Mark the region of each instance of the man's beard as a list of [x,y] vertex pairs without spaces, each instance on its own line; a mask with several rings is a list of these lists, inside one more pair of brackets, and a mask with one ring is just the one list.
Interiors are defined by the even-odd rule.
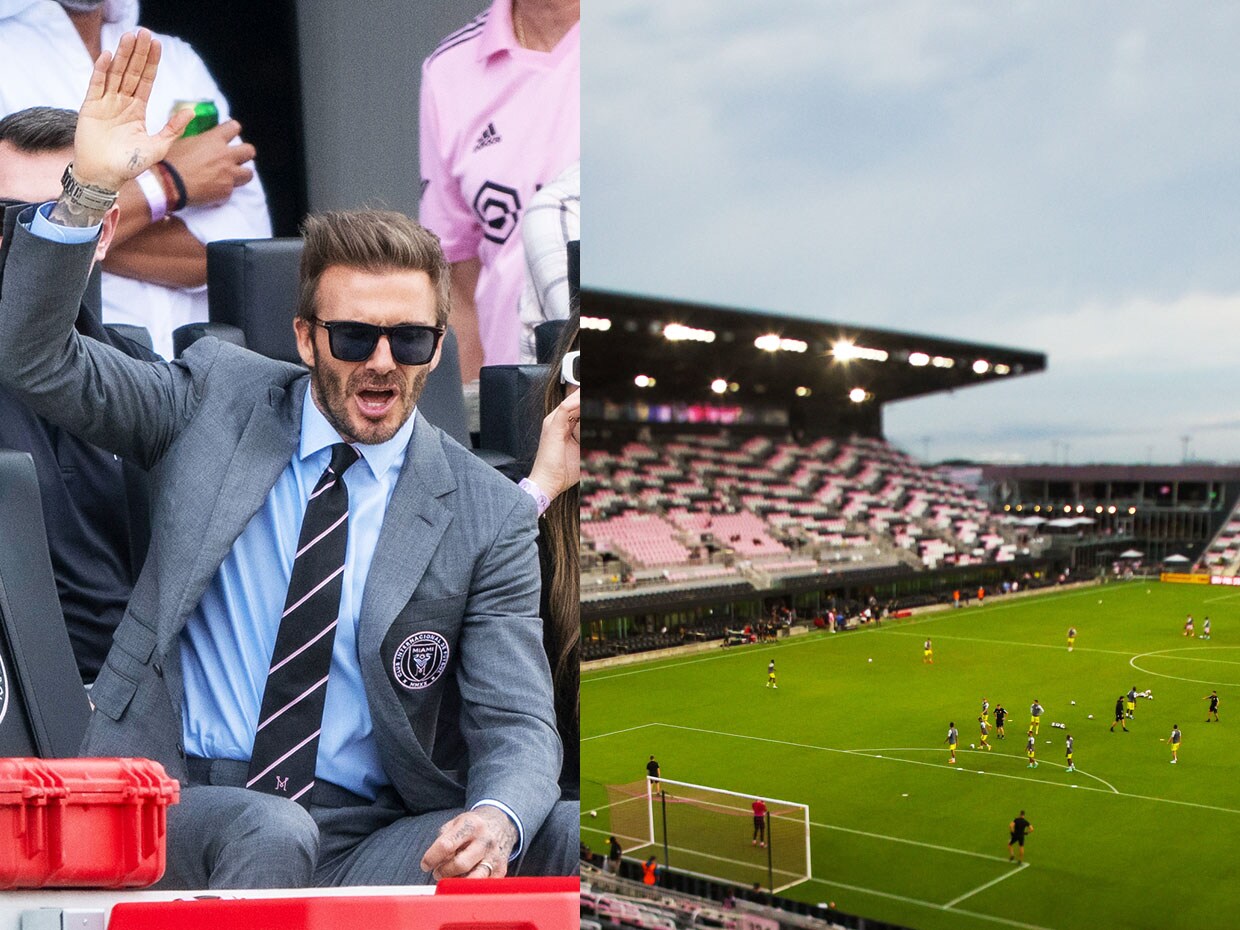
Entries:
[[[326,419],[346,441],[371,445],[385,442],[392,438],[408,420],[421,394],[430,371],[429,366],[424,366],[408,382],[398,368],[385,378],[373,376],[360,367],[345,382],[322,365],[317,345],[314,350],[316,364],[311,373],[311,388]],[[393,411],[398,414],[394,427],[389,419],[377,423],[367,420],[354,411],[361,428],[356,433],[350,423],[351,399],[358,391],[369,390],[393,390],[396,395]]]
[[69,11],[82,13],[93,12],[104,4],[107,0],[56,0],[65,9]]

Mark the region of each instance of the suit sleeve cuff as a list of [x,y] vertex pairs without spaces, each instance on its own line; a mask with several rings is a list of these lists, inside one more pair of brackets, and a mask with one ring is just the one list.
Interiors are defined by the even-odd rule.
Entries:
[[491,799],[481,799],[472,806],[471,810],[483,806],[491,806],[499,809],[512,821],[518,831],[518,842],[509,858],[511,862],[520,855],[524,848],[524,834],[522,825],[520,820],[508,806],[497,800]]
[[98,224],[90,227],[68,227],[53,223],[48,218],[54,203],[50,201],[36,208],[29,228],[31,233],[45,239],[66,244],[79,244],[94,240],[99,234],[102,224]]

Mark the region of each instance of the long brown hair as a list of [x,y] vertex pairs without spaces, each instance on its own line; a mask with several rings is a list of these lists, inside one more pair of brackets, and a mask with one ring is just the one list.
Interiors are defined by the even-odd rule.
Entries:
[[[574,484],[555,499],[543,516],[543,532],[550,558],[549,604],[550,612],[547,642],[552,670],[558,719],[577,721],[579,712],[580,571],[579,566],[580,527],[579,484]],[[565,355],[579,347],[578,315],[575,311],[568,319],[549,365],[549,371],[544,396],[544,416],[552,412],[567,396],[567,386],[560,381],[561,364]]]

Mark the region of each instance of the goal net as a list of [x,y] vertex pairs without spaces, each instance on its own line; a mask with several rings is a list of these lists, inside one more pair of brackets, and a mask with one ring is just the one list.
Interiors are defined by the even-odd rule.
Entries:
[[[627,839],[626,853],[659,856],[665,865],[676,870],[749,887],[756,883],[776,893],[811,878],[809,808],[804,804],[660,778],[647,778],[643,797],[633,790],[637,785],[611,786],[611,825],[618,838]],[[752,804],[761,799],[767,808],[760,832],[756,827]]]

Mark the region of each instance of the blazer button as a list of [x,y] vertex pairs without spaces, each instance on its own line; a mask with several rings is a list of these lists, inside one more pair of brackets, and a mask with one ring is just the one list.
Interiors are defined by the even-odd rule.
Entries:
[[162,664],[157,661],[152,665],[152,668],[157,677],[163,678],[163,671]]

